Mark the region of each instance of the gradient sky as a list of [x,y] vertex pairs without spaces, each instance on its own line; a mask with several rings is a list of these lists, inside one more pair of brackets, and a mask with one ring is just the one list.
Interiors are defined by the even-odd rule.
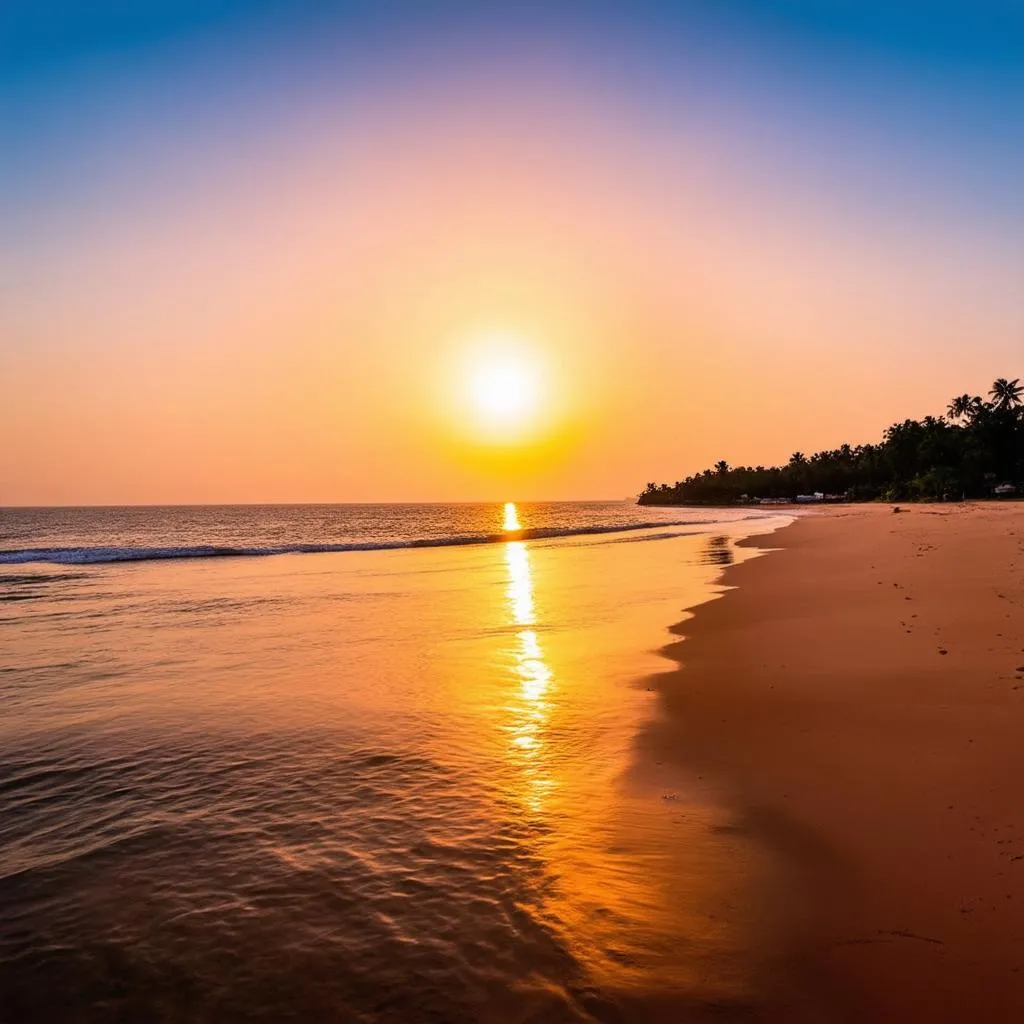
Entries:
[[[1024,4],[720,0],[704,3],[337,3],[5,0],[0,22],[0,504],[426,500],[622,497],[725,458],[732,463],[782,461],[794,450],[874,440],[891,420],[941,411],[953,393],[984,391],[993,377],[1024,375]],[[465,351],[495,330],[522,337],[548,380],[543,413],[519,444],[494,445],[462,412],[458,367]]]

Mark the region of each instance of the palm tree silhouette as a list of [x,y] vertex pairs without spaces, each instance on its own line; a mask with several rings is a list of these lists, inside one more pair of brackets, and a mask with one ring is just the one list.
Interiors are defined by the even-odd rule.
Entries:
[[787,463],[775,466],[730,466],[724,459],[671,485],[650,485],[640,498],[641,504],[735,504],[754,494],[771,501],[821,491],[825,497],[845,496],[849,500],[945,500],[951,496],[990,497],[1000,480],[1024,482],[1024,377],[995,379],[986,399],[966,392],[953,397],[942,416],[896,422],[886,429],[880,443],[845,445],[809,454],[794,450]]
[[989,393],[995,407],[1000,410],[1012,408],[1023,403],[1022,394],[1024,394],[1024,386],[1020,385],[1019,378],[1010,381],[1004,378],[1000,378],[994,381]]
[[967,417],[971,413],[974,406],[974,399],[970,395],[965,393],[954,398],[949,405],[946,412],[947,417],[951,420],[956,420]]

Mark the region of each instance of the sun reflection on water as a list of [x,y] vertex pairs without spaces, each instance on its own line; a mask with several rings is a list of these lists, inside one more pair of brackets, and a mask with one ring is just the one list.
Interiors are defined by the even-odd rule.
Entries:
[[[624,782],[633,742],[629,703],[635,689],[625,692],[596,687],[576,674],[561,631],[544,629],[559,623],[558,577],[547,552],[513,537],[503,544],[504,587],[501,685],[497,726],[505,768],[502,795],[521,824],[529,826],[524,842],[541,871],[529,903],[531,911],[585,969],[590,981],[611,991],[643,991],[653,976],[664,990],[692,991],[702,983],[709,961],[729,986],[718,957],[730,948],[731,926],[722,909],[730,895],[721,878],[735,879],[731,861],[722,869],[714,858],[728,845],[729,856],[738,856],[732,834],[715,843],[703,838],[719,820],[714,813],[687,801],[684,814],[676,801],[662,800],[664,780],[677,777],[659,770],[652,792],[647,781]],[[615,695],[630,734],[612,739],[610,724],[598,735],[587,731],[583,716],[595,714],[594,699]],[[506,522],[519,522],[514,507],[505,513]]]
[[[542,646],[536,629],[536,618],[530,557],[527,547],[522,541],[511,541],[506,546],[505,557],[508,571],[507,598],[509,614],[513,625],[521,627],[515,634],[515,645],[512,651],[515,672],[519,679],[519,690],[510,708],[513,718],[510,728],[512,747],[527,775],[526,800],[532,811],[540,811],[544,798],[553,787],[553,781],[541,756],[543,749],[543,734],[551,711],[550,692],[553,682],[553,674],[546,662]],[[518,523],[513,504],[511,518],[506,505],[506,523],[511,519]]]
[[503,526],[502,527],[503,531],[507,533],[514,533],[519,532],[522,528],[518,515],[517,505],[513,502],[506,502],[504,506]]

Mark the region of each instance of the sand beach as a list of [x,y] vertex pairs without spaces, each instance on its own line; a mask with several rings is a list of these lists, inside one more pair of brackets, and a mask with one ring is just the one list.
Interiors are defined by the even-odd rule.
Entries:
[[775,851],[781,866],[778,899],[788,932],[767,982],[778,1020],[878,1021],[1017,1020],[1024,1006],[1024,814],[1020,796],[1024,765],[1024,504],[969,503],[953,505],[839,506],[809,513],[775,534],[740,542],[774,550],[724,570],[727,591],[675,628],[681,637],[664,651],[680,665],[657,679],[664,715],[642,735],[641,747],[651,759],[674,759],[702,772],[753,835]]

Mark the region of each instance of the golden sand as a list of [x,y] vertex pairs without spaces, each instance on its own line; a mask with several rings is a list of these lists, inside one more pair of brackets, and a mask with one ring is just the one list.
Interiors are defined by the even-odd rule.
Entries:
[[779,944],[776,969],[767,980],[782,1020],[1010,1021],[1024,1016],[1024,504],[968,504],[953,506],[842,506],[810,514],[774,535],[748,542],[780,550],[726,569],[725,582],[739,587],[699,610],[677,630],[685,637],[666,650],[681,668],[658,678],[666,714],[642,739],[652,758],[675,757],[706,774],[787,867],[779,891],[790,933]]

